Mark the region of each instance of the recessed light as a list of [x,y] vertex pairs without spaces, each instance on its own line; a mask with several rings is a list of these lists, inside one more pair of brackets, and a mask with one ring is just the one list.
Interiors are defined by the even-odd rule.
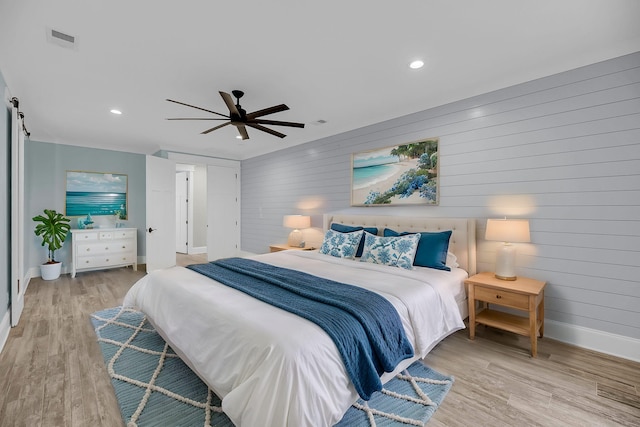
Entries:
[[238,139],[242,139],[242,136],[240,135],[238,135],[234,138]]
[[117,115],[121,115],[123,113],[119,110],[115,109],[111,109],[110,112],[113,114]]
[[424,66],[424,62],[420,60],[415,60],[409,64],[409,67],[413,69],[418,69],[423,67]]

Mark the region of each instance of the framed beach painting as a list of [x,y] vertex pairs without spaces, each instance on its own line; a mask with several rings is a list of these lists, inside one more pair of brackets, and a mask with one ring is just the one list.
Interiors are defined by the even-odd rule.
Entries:
[[124,174],[80,171],[66,171],[66,216],[75,216],[116,215],[121,219],[127,219],[128,183],[128,176]]
[[352,154],[352,179],[351,206],[428,205],[435,205],[439,204],[438,189],[438,138],[430,138],[405,144]]

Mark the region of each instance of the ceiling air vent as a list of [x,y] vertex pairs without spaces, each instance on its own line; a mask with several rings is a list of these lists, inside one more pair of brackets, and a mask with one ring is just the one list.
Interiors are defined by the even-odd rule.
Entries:
[[77,39],[75,36],[67,34],[61,31],[50,28],[47,28],[47,40],[51,43],[56,44],[62,47],[72,49],[77,49]]

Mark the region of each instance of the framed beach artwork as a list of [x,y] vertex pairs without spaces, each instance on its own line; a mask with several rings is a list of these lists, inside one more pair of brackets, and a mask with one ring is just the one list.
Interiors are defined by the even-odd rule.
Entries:
[[121,219],[127,219],[128,183],[128,176],[124,174],[80,171],[66,171],[66,216],[75,216],[116,215]]
[[405,144],[352,154],[352,181],[351,206],[430,205],[435,205],[439,204],[438,189],[438,138],[430,138]]

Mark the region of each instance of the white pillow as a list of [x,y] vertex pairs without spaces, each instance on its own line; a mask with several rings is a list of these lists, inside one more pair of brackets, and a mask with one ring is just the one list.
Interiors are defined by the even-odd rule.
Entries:
[[383,237],[376,236],[365,232],[365,240],[363,253],[360,259],[361,262],[368,262],[404,268],[409,270],[413,270],[413,263],[420,237],[420,233],[408,235]]
[[459,266],[456,255],[450,252],[447,253],[446,262],[446,266],[450,267],[451,268],[458,268]]
[[326,233],[322,244],[319,250],[320,253],[337,257],[349,259],[354,259],[361,239],[364,231],[362,230],[346,233],[339,232],[329,229]]

